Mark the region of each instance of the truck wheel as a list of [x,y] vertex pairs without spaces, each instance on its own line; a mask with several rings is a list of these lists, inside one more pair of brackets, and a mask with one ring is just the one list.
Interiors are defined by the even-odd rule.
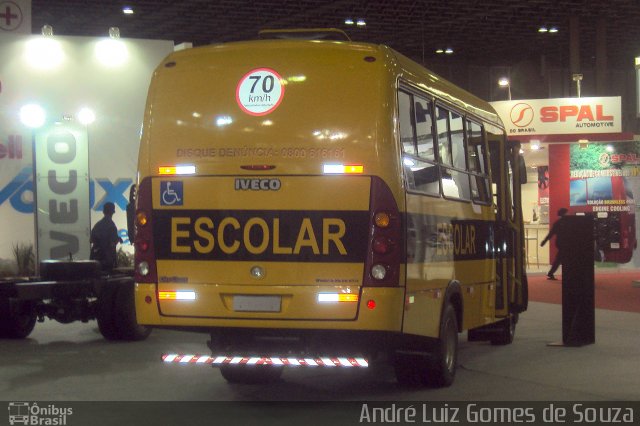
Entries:
[[511,315],[507,318],[499,322],[498,325],[499,328],[498,335],[491,339],[491,345],[507,345],[512,343],[514,341],[516,325],[518,318],[517,314],[514,315]]
[[221,365],[220,370],[222,375],[228,383],[247,384],[262,384],[277,381],[281,376],[284,368],[275,366],[255,365],[248,366],[246,365]]
[[17,310],[12,313],[8,313],[0,314],[0,338],[23,339],[30,335],[34,328],[37,318],[30,304],[26,303],[19,306]]
[[117,327],[116,320],[116,295],[117,287],[113,286],[104,286],[98,297],[96,317],[99,330],[105,339],[110,340],[120,340],[121,336]]
[[448,303],[445,307],[442,316],[440,327],[440,336],[436,348],[433,352],[427,366],[428,371],[426,376],[427,384],[436,387],[446,387],[452,384],[455,376],[457,365],[458,339],[458,329],[456,312],[452,305]]
[[117,291],[115,299],[115,324],[120,334],[120,339],[128,341],[140,341],[144,340],[148,337],[152,330],[151,328],[137,323],[135,305],[134,283],[132,281],[120,285]]
[[44,280],[58,280],[62,281],[67,280],[79,280],[89,278],[94,278],[100,276],[100,264],[96,261],[91,260],[75,261],[46,260],[41,262],[40,263],[40,277]]

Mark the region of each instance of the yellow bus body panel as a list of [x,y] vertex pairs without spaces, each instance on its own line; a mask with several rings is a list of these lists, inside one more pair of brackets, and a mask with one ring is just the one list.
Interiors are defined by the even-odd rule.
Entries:
[[[495,220],[494,207],[407,194],[404,184],[401,146],[397,132],[397,89],[400,80],[500,128],[500,121],[487,103],[462,90],[387,47],[361,43],[267,40],[210,46],[177,52],[168,56],[157,68],[149,91],[139,157],[139,179],[152,178],[153,212],[171,223],[172,235],[165,235],[166,253],[157,260],[158,284],[136,284],[137,319],[142,324],[178,327],[240,327],[387,331],[437,337],[445,289],[454,281],[461,282],[464,305],[463,328],[474,327],[495,321],[492,308],[496,277],[495,262],[476,260],[458,262],[416,258],[401,265],[398,287],[363,287],[364,261],[314,261],[314,256],[299,262],[294,259],[295,246],[277,246],[292,255],[284,260],[277,259],[274,230],[286,221],[274,222],[270,212],[286,210],[295,220],[317,211],[325,215],[369,214],[371,175],[381,179],[389,188],[401,213],[485,221]],[[216,249],[216,220],[240,214],[255,219],[252,224],[270,232],[267,245],[249,248],[268,258],[228,259],[209,255]],[[280,76],[282,98],[267,114],[247,114],[237,96],[242,79],[262,68]],[[277,312],[239,312],[233,309],[235,296],[279,296],[282,304]],[[161,184],[169,181],[182,183],[185,196],[182,207],[168,206],[160,201]],[[279,179],[279,191],[236,190],[237,179],[253,179]],[[358,293],[359,302],[318,303],[318,293]],[[329,176],[323,173],[325,165],[360,165],[362,174]],[[159,168],[184,164],[195,167],[194,176],[159,176]],[[195,301],[157,300],[157,291],[194,291]],[[320,260],[327,245],[335,251],[336,245],[315,235]],[[305,241],[307,253],[311,245],[308,228],[292,231]],[[255,265],[267,271],[259,280],[250,275]],[[361,233],[361,246],[368,247],[367,233]],[[250,247],[254,243],[240,238],[236,241]],[[369,301],[375,301],[375,309],[367,307]],[[265,166],[262,171],[251,166]]]

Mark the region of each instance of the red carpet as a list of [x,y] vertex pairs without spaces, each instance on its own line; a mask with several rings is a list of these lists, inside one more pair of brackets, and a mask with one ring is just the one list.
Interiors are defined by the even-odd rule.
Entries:
[[[640,287],[632,287],[633,280],[640,280],[640,272],[634,272],[600,273],[596,272],[595,279],[595,305],[597,309],[602,309],[640,313]],[[556,275],[559,280],[555,281],[547,280],[546,275],[528,275],[529,289],[529,300],[537,302],[561,304],[561,275]]]

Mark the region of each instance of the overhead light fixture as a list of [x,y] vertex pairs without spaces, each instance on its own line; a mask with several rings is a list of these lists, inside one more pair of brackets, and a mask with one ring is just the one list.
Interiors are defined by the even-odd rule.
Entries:
[[127,15],[131,15],[134,14],[134,11],[132,7],[128,6],[124,6],[122,10],[123,14]]
[[363,19],[359,19],[356,21],[356,25],[361,27],[366,26],[366,21]]
[[216,126],[221,127],[227,126],[233,123],[233,121],[232,117],[228,116],[218,116],[216,119],[215,124],[216,122]]
[[540,33],[546,33],[548,32],[548,28],[544,26],[543,26],[538,29],[539,34]]
[[354,20],[350,18],[346,18],[348,19],[345,19],[344,23],[347,25],[354,25]]
[[77,117],[81,124],[86,125],[88,125],[94,122],[96,118],[95,113],[91,109],[87,107],[83,107],[78,113]]
[[438,48],[440,49],[438,49],[435,51],[437,54],[441,54],[444,53],[444,49]]
[[549,33],[556,33],[558,32],[558,28],[556,27],[552,27],[549,29]]
[[49,25],[44,25],[41,30],[42,37],[37,37],[32,39],[27,42],[25,53],[25,59],[32,67],[43,70],[48,70],[56,68],[64,61],[64,54],[61,45],[53,36],[53,28]]
[[110,27],[108,31],[109,35],[110,38],[113,39],[117,40],[120,39],[120,31],[118,27]]
[[36,104],[27,104],[21,108],[19,114],[21,122],[26,126],[30,128],[38,128],[43,126],[46,120],[46,112],[40,105]]
[[446,54],[453,54],[454,52],[452,48],[446,48],[444,52]]
[[99,61],[104,65],[108,67],[117,67],[123,65],[126,61],[128,57],[128,53],[126,45],[120,40],[120,31],[118,27],[110,27],[108,31],[109,35],[109,39],[102,40],[96,44],[96,55]]
[[506,87],[508,91],[508,100],[510,101],[512,100],[511,95],[510,84],[510,80],[506,77],[501,77],[498,81],[498,85],[503,88]]
[[41,32],[42,36],[47,37],[52,37],[53,35],[53,30],[52,26],[46,24],[42,26]]

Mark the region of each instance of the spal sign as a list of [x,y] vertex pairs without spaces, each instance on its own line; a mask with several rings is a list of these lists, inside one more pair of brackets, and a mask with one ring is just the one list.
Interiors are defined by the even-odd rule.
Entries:
[[39,260],[49,259],[82,258],[89,252],[90,215],[89,194],[88,148],[86,130],[68,123],[63,125],[53,125],[37,132],[35,136],[35,163],[37,242]]
[[506,126],[508,135],[536,135],[567,134],[618,133],[622,131],[621,102],[621,97],[592,97],[588,98],[566,98],[500,101],[491,103]]

